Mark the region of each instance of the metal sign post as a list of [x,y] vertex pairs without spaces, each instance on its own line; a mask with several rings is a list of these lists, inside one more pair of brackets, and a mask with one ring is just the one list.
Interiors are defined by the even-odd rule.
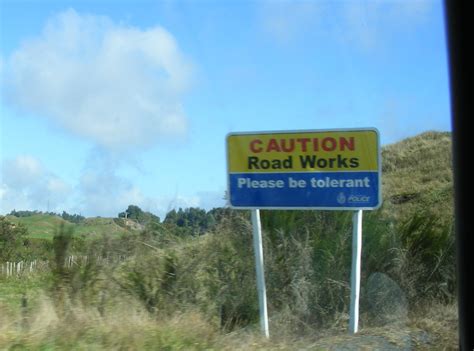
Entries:
[[361,260],[362,234],[362,210],[354,211],[353,218],[353,227],[352,250],[351,284],[350,318],[349,323],[349,330],[352,335],[358,332],[359,313],[359,306],[360,284]]
[[259,209],[255,209],[251,211],[251,216],[253,231],[253,240],[255,257],[256,269],[256,275],[258,295],[259,303],[260,319],[260,323],[262,332],[265,337],[269,338],[269,328],[267,308],[266,290],[265,283],[264,271],[263,256],[263,250],[261,230],[261,226]]

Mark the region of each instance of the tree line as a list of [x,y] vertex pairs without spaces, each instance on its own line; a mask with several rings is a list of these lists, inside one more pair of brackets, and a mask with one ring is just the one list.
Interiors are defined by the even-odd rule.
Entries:
[[63,219],[72,223],[81,223],[85,218],[84,216],[77,214],[70,214],[65,211],[64,210],[61,214],[53,212],[44,212],[36,210],[32,211],[27,210],[23,210],[17,211],[15,209],[6,215],[9,215],[14,216],[19,218],[24,217],[28,217],[38,215],[44,215],[57,216],[62,218]]

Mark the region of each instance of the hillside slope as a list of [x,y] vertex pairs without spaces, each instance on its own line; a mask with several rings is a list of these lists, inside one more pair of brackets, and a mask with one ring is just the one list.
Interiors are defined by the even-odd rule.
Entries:
[[28,230],[28,237],[32,238],[41,239],[51,239],[58,228],[62,225],[73,225],[60,217],[44,214],[37,214],[32,216],[24,217],[16,217],[11,215],[7,216],[8,221],[15,224],[23,224]]
[[83,236],[86,238],[96,238],[106,234],[111,235],[118,235],[132,232],[134,230],[126,226],[119,226],[113,218],[102,218],[98,217],[94,218],[87,218],[82,222],[77,224],[66,221],[60,217],[47,214],[38,214],[33,216],[23,217],[7,216],[9,221],[16,224],[21,223],[28,229],[28,237],[33,238],[51,240],[61,224],[72,228],[75,235]]
[[427,211],[435,214],[444,220],[452,219],[453,211],[453,184],[452,165],[451,132],[441,132],[429,131],[384,147],[382,151],[382,188],[384,201],[383,212],[391,218],[400,218],[413,213]]

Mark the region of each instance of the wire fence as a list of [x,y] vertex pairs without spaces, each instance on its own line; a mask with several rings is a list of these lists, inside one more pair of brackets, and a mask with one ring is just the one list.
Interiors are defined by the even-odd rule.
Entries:
[[[12,262],[8,261],[0,264],[0,276],[9,277],[18,277],[40,272],[50,271],[53,266],[49,260],[33,260],[31,261],[24,261]],[[67,268],[71,268],[75,266],[81,266],[87,264],[92,259],[88,256],[81,256],[71,255],[66,258],[63,265]],[[124,260],[124,257],[99,257],[93,257],[95,265],[106,265]]]
[[1,275],[6,277],[21,276],[35,272],[42,271],[46,271],[50,269],[48,261],[36,260],[31,261],[7,262],[1,264]]

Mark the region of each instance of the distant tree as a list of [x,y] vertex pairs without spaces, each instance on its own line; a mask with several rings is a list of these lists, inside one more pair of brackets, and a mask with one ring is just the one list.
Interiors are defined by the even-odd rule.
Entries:
[[4,216],[0,216],[0,259],[4,261],[9,261],[21,258],[23,249],[27,244],[28,242],[26,238],[27,230],[22,224],[14,224],[7,220]]
[[64,211],[63,211],[61,215],[61,216],[63,219],[72,223],[79,223],[81,222],[86,218],[82,216],[81,215],[75,214],[72,215]]
[[122,212],[121,211],[118,215],[119,218],[126,218],[134,220],[139,223],[144,225],[155,222],[160,224],[160,218],[157,216],[149,212],[145,211],[144,211],[139,207],[135,205],[129,205],[126,211]]
[[186,217],[185,213],[182,208],[179,208],[177,213],[176,224],[177,226],[182,227],[187,227],[188,225],[188,221]]
[[216,207],[218,208],[214,208],[209,211],[208,210],[208,215],[212,217],[215,223],[216,224],[220,222],[226,218],[230,218],[238,213],[242,214],[242,211],[237,211],[229,207]]
[[203,209],[195,207],[191,207],[185,209],[179,208],[177,212],[175,209],[168,212],[165,218],[164,223],[170,225],[174,225],[180,228],[186,229],[184,232],[194,234],[201,234],[209,230],[213,226],[215,225],[216,221],[214,217],[211,213],[208,213]]
[[34,210],[36,211],[31,211],[25,210],[27,211],[21,210],[23,211],[17,211],[14,209],[8,214],[19,218],[23,217],[27,217],[35,215],[42,214],[42,212],[40,211]]
[[167,224],[176,224],[177,222],[178,215],[175,209],[172,209],[172,210],[168,212],[164,220],[164,223]]

